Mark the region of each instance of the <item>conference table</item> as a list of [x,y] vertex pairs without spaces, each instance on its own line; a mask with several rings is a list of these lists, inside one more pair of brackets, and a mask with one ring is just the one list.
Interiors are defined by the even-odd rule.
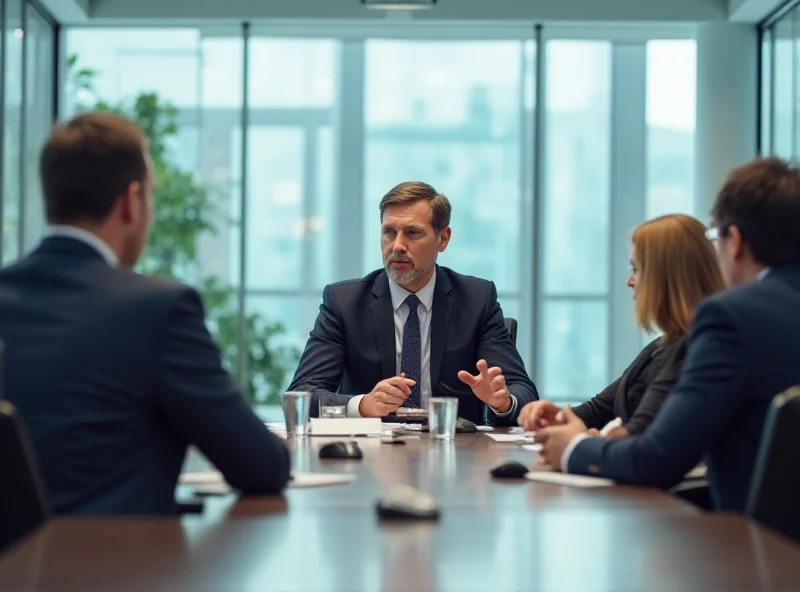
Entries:
[[[542,590],[586,591],[669,590],[795,590],[800,588],[800,546],[742,517],[705,513],[658,490],[621,486],[586,489],[544,483],[491,479],[489,468],[508,459],[530,463],[535,455],[515,444],[496,443],[484,433],[457,435],[453,443],[436,442],[425,435],[407,438],[404,444],[386,444],[375,438],[359,438],[364,460],[319,460],[318,448],[333,439],[312,437],[290,441],[295,471],[354,474],[351,484],[286,490],[283,496],[238,499],[233,494],[207,497],[203,513],[175,518],[55,518],[0,557],[0,591],[175,591],[214,592],[264,590],[294,591],[425,590],[481,591]],[[434,496],[442,512],[436,522],[380,521],[375,506],[382,493],[395,484],[409,484]],[[193,459],[193,468],[202,467],[203,460]]]

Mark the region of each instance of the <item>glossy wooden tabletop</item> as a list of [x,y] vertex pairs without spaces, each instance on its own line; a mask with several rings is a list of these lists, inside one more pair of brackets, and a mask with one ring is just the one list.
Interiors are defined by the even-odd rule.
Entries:
[[[793,590],[800,586],[800,548],[738,517],[701,514],[660,492],[626,487],[580,490],[542,484],[492,482],[487,469],[506,458],[531,459],[532,455],[513,446],[494,444],[484,435],[464,435],[448,446],[417,438],[399,446],[363,441],[364,461],[318,461],[315,450],[324,442],[313,439],[296,444],[296,469],[356,473],[356,482],[341,486],[289,490],[284,497],[239,500],[228,497],[210,499],[205,514],[176,520],[56,519],[0,558],[0,590],[231,591],[270,590],[477,590],[498,592],[506,590]],[[409,483],[433,494],[443,509],[438,523],[389,523],[379,521],[373,507],[381,491],[392,483]]]
[[[496,443],[485,434],[459,434],[453,443],[444,443],[420,436],[405,438],[405,444],[385,444],[376,438],[357,438],[365,458],[357,461],[323,460],[318,459],[319,447],[340,438],[310,438],[290,441],[293,457],[293,469],[297,471],[351,473],[357,477],[351,485],[320,488],[288,489],[286,497],[292,509],[327,508],[335,509],[372,507],[384,491],[394,484],[408,484],[434,496],[442,508],[460,508],[478,511],[535,510],[580,508],[689,514],[697,513],[693,507],[654,490],[625,487],[605,488],[589,491],[526,481],[510,482],[492,479],[489,472],[492,467],[508,460],[515,460],[528,464],[532,463],[536,453],[523,450],[517,445]],[[189,468],[205,468],[205,462],[190,461]]]

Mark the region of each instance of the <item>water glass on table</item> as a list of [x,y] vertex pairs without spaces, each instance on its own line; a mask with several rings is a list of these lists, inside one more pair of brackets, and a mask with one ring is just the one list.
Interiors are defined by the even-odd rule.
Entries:
[[343,396],[329,395],[319,396],[319,418],[346,418],[346,404],[343,400]]
[[287,437],[299,436],[300,437],[307,435],[310,412],[311,400],[311,392],[290,391],[285,393],[283,399],[283,406],[287,433]]
[[450,397],[434,397],[429,400],[429,412],[428,416],[429,432],[434,439],[447,440],[453,440],[455,436],[456,424],[458,408],[458,399]]

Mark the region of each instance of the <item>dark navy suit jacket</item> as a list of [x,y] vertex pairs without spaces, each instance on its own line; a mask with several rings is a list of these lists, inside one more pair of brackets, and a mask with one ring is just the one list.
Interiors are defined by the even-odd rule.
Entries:
[[766,412],[773,397],[791,386],[800,384],[800,266],[775,267],[761,280],[735,288],[709,298],[697,309],[683,370],[677,385],[648,429],[640,436],[608,441],[591,437],[578,444],[569,458],[568,470],[573,473],[599,474],[621,482],[664,487],[675,484],[704,457],[708,467],[708,475],[714,504],[720,510],[741,512],[745,507]]
[[6,342],[5,396],[18,408],[32,440],[54,509],[58,513],[95,514],[175,514],[175,487],[189,443],[197,446],[221,471],[231,486],[245,493],[262,494],[279,493],[289,478],[289,454],[284,444],[258,419],[221,363],[219,352],[205,327],[203,307],[195,289],[110,266],[92,246],[68,237],[49,237],[30,256],[0,272],[0,337]]
[[[430,380],[432,395],[458,397],[459,416],[480,424],[486,423],[486,416],[494,423],[514,423],[519,409],[527,403],[538,399],[536,388],[527,373],[505,325],[494,284],[485,280],[458,274],[447,268],[437,266],[430,331]],[[354,395],[370,393],[377,383],[397,374],[394,314],[387,274],[381,269],[361,279],[332,284],[325,288],[319,314],[289,390],[308,390],[313,393],[312,414],[317,414],[319,396],[339,392],[344,402]],[[509,392],[517,398],[517,412],[502,418],[486,412],[487,408],[457,376],[460,369],[476,373],[476,362],[484,358],[489,365],[502,367]]]

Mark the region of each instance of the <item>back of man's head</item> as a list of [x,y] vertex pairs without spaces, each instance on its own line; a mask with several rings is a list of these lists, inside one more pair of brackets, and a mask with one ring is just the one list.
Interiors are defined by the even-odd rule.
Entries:
[[800,265],[800,168],[776,157],[756,159],[734,170],[727,179],[717,198],[712,211],[712,218],[721,236],[726,237],[731,226],[737,227],[744,242],[748,245],[754,261],[764,266]]
[[50,224],[90,223],[99,224],[106,220],[120,197],[128,191],[132,183],[145,184],[148,173],[146,156],[147,140],[143,132],[133,123],[121,117],[106,113],[88,113],[56,126],[52,131],[41,153],[40,160],[40,174],[47,219]]

